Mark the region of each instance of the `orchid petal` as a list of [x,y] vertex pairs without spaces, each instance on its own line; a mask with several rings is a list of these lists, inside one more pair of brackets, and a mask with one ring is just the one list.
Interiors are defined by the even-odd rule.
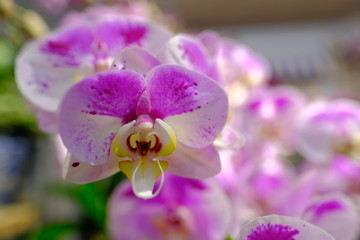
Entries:
[[211,56],[215,57],[219,54],[220,50],[221,39],[218,33],[214,31],[209,30],[205,30],[207,31],[204,31],[199,34],[199,38],[204,46],[206,47]]
[[336,239],[323,230],[305,221],[296,218],[274,215],[259,217],[242,226],[238,240],[262,240],[266,239],[287,240],[334,240]]
[[120,128],[117,133],[112,142],[112,150],[117,156],[121,157],[125,157],[132,158],[134,154],[134,153],[129,150],[126,139],[136,131],[135,126],[136,120],[133,120],[133,121],[122,126]]
[[121,70],[126,69],[135,71],[141,75],[145,77],[146,73],[156,66],[161,64],[160,63],[156,58],[146,51],[140,48],[134,47],[130,47],[125,49],[114,59],[112,66],[115,69],[119,69]]
[[68,151],[63,167],[62,175],[65,180],[75,183],[79,184],[83,184],[87,183],[92,182],[106,178],[118,172],[119,172],[118,161],[114,156],[110,157],[108,161],[104,164],[100,165],[91,165],[85,162],[83,162],[76,158]]
[[226,122],[228,111],[228,103],[227,96],[223,89],[213,80],[201,74],[191,71],[179,66],[171,65],[163,65],[155,68],[149,72],[147,76],[148,84],[147,93],[149,97],[150,109],[150,114],[157,118],[163,119],[174,131],[178,141],[186,145],[198,148],[204,147],[212,143],[220,132]]
[[94,38],[91,28],[82,26],[84,27],[76,27],[62,31],[58,31],[51,35],[45,40],[32,42],[24,47],[21,51],[16,62],[16,79],[20,90],[30,102],[46,111],[56,111],[59,105],[60,100],[74,82],[77,69],[81,64],[84,58],[91,53],[91,44]]
[[156,119],[155,121],[154,128],[154,132],[158,134],[162,144],[161,149],[157,154],[159,156],[166,156],[171,154],[176,148],[176,137],[174,132],[170,126],[160,119]]
[[354,240],[358,238],[360,231],[359,227],[360,223],[360,219],[355,206],[351,201],[346,195],[336,194],[330,194],[321,196],[306,207],[302,218],[315,225],[320,227],[328,232],[333,235],[336,239],[347,240]]
[[109,156],[111,143],[120,126],[134,119],[138,100],[145,88],[143,78],[135,72],[123,71],[109,71],[97,74],[82,81],[72,87],[68,92],[64,98],[60,108],[59,121],[59,128],[64,144],[74,156],[85,162],[92,164],[102,164],[106,162]]
[[169,50],[180,65],[192,70],[201,72],[207,74],[209,70],[210,63],[209,61],[210,57],[208,55],[207,50],[200,41],[188,35],[183,34],[179,34],[169,40],[168,44]]
[[[148,161],[144,159],[139,160],[141,161],[123,161],[119,162],[119,166],[122,172],[124,172],[127,177],[131,181],[134,194],[139,198],[148,199],[152,198],[158,195],[162,187],[164,180],[164,172],[167,168],[168,165],[167,162],[161,161]],[[157,190],[153,193],[154,186],[157,179],[161,174],[161,178],[160,185]]]
[[174,152],[168,157],[166,159],[169,165],[168,170],[173,173],[180,176],[185,177],[200,179],[206,178],[214,176],[220,172],[221,168],[220,160],[219,155],[217,151],[214,146],[210,145],[206,147],[202,148],[190,148],[185,145],[178,143],[176,148]]
[[161,52],[165,43],[171,36],[171,34],[168,30],[161,26],[147,21],[143,21],[138,19],[124,18],[109,18],[109,19],[100,23],[97,27],[97,31],[99,35],[102,39],[107,45],[109,50],[109,54],[114,56],[123,48],[128,46],[133,45],[141,47],[145,49],[151,53],[156,55],[157,53]]
[[46,111],[36,107],[34,107],[38,121],[39,128],[44,132],[49,134],[53,134],[58,132],[58,123],[57,121],[58,115],[56,112],[52,112]]

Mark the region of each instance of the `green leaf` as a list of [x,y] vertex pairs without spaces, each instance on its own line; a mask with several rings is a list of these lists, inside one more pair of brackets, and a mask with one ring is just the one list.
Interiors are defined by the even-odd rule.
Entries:
[[55,223],[47,224],[41,227],[33,232],[28,236],[27,240],[60,240],[67,236],[71,234],[74,234],[77,230],[77,226],[75,223],[71,222],[61,222],[59,223]]

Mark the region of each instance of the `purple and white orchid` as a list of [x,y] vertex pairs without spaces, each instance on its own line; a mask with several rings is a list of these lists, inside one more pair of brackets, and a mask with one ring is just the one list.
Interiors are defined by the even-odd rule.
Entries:
[[238,106],[242,104],[248,90],[258,87],[264,84],[269,75],[269,67],[266,61],[259,55],[252,51],[247,47],[229,39],[221,38],[216,32],[210,31],[206,31],[194,36],[187,34],[177,34],[168,41],[166,51],[162,56],[164,61],[178,64],[193,70],[201,72],[217,81],[226,88],[230,97],[230,102],[232,106]]
[[53,32],[43,39],[33,41],[27,44],[22,50],[17,58],[16,67],[16,78],[19,88],[22,93],[36,109],[40,123],[47,123],[39,125],[45,132],[54,133],[57,131],[57,124],[56,119],[60,101],[70,87],[85,77],[97,72],[109,69],[115,56],[124,48],[130,46],[140,46],[155,55],[161,51],[162,47],[172,34],[169,31],[160,25],[144,20],[121,16],[109,15],[104,14],[90,20],[85,13],[83,19],[76,21],[72,24],[67,24]]
[[344,99],[337,99],[339,100],[327,101],[317,101],[304,108],[301,113],[297,124],[298,134],[298,149],[305,157],[309,161],[321,165],[325,165],[332,161],[336,156],[340,155],[355,159],[360,159],[360,104],[355,101]]
[[122,183],[113,193],[110,199],[108,207],[108,226],[111,238],[115,240],[121,240],[154,239],[161,240],[176,239],[193,240],[202,239],[215,240],[224,239],[228,233],[232,213],[229,206],[228,200],[220,187],[212,179],[200,180],[183,178],[170,174],[166,173],[167,180],[164,184],[163,189],[159,195],[155,198],[148,200],[139,199],[132,194],[130,184],[127,182]]
[[260,145],[273,144],[279,147],[284,153],[293,151],[295,146],[295,126],[294,119],[296,119],[298,112],[301,110],[305,103],[305,97],[302,92],[291,86],[279,86],[269,88],[259,89],[251,93],[239,112],[234,112],[235,117],[241,118],[240,128],[239,130],[243,133],[247,143],[247,147],[257,149],[262,147]]
[[243,226],[237,239],[238,240],[311,240],[336,240],[331,235],[320,228],[300,219],[290,217],[275,215],[268,215],[270,216],[259,217],[254,219]]
[[182,67],[173,65],[161,65],[152,69],[144,77],[133,71],[106,71],[87,78],[73,86],[66,94],[61,105],[59,117],[59,128],[62,139],[70,153],[64,167],[64,175],[68,180],[79,183],[86,183],[104,178],[120,170],[124,172],[131,181],[135,195],[144,198],[154,197],[153,188],[156,180],[160,175],[163,183],[163,173],[166,169],[175,174],[186,177],[197,178],[205,178],[217,174],[220,170],[219,155],[212,144],[222,129],[227,118],[228,104],[226,93],[216,82],[202,74],[188,70]]

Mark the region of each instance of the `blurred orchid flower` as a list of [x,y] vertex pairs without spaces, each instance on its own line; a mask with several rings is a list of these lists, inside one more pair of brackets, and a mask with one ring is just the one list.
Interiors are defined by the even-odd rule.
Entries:
[[352,202],[348,196],[342,194],[336,193],[338,194],[329,194],[323,195],[312,201],[306,206],[302,214],[301,218],[315,225],[320,227],[325,230],[337,239],[348,240],[357,240],[360,233],[360,217],[355,205]]
[[222,170],[215,178],[225,190],[230,200],[234,218],[232,223],[234,223],[232,233],[236,234],[239,232],[241,224],[257,216],[278,213],[278,210],[285,201],[289,191],[296,182],[296,177],[295,172],[291,165],[280,154],[279,149],[271,145],[261,149],[257,149],[256,154],[248,154],[246,145],[238,151],[228,150],[220,150],[220,154],[222,162]]
[[271,143],[281,148],[285,153],[293,151],[295,146],[295,126],[294,119],[296,119],[297,114],[304,105],[305,103],[305,96],[298,90],[289,86],[279,86],[263,89],[259,89],[251,93],[249,97],[239,111],[234,113],[240,116],[240,130],[244,135],[248,147],[255,147],[256,150],[261,145]]
[[331,235],[320,228],[300,219],[290,217],[275,215],[268,215],[270,216],[259,217],[254,219],[243,226],[237,239],[238,240],[311,240],[336,240]]
[[167,44],[167,48],[168,52],[164,54],[168,61],[187,67],[187,68],[201,72],[217,81],[228,90],[230,97],[230,101],[231,105],[238,105],[244,101],[244,92],[251,88],[258,87],[264,83],[269,74],[269,67],[265,60],[260,56],[252,51],[247,47],[236,42],[225,38],[221,38],[216,32],[210,31],[205,31],[196,36],[185,34],[178,34],[171,38]]
[[242,105],[244,101],[252,90],[263,87],[270,75],[270,68],[268,62],[260,55],[245,45],[228,38],[220,37],[215,31],[205,31],[199,34],[199,38],[206,47],[211,56],[214,58],[218,69],[218,77],[228,91],[230,100],[231,106],[236,107]]
[[327,101],[317,101],[309,105],[305,108],[302,111],[297,124],[298,132],[298,149],[305,157],[308,161],[319,164],[328,164],[337,155],[342,155],[354,159],[360,159],[360,105],[358,102],[350,100],[341,100]]
[[164,53],[165,61],[172,62],[185,67],[192,70],[200,72],[216,80],[219,80],[217,74],[217,68],[214,56],[212,57],[202,42],[196,36],[192,36],[187,34],[178,34],[173,37],[167,42],[167,52]]
[[348,157],[342,155],[338,155],[332,159],[331,163],[327,166],[319,169],[317,169],[318,180],[319,184],[319,191],[324,192],[334,192],[338,191],[352,195],[358,195],[360,192],[360,166],[358,162]]
[[225,238],[228,232],[231,218],[231,213],[227,199],[222,190],[212,179],[202,180],[188,179],[175,176],[176,175],[166,174],[167,181],[164,184],[163,189],[157,197],[146,201],[135,197],[132,193],[130,184],[124,181],[113,193],[110,199],[108,209],[108,225],[111,238],[115,240],[126,239],[156,239],[160,240],[175,239],[193,240],[202,239],[216,240]]
[[63,141],[70,153],[64,168],[64,175],[68,180],[79,183],[94,181],[108,176],[119,170],[123,171],[132,182],[134,193],[138,196],[144,198],[152,197],[158,193],[153,194],[153,188],[156,180],[160,175],[163,183],[163,173],[166,169],[177,175],[194,178],[205,178],[217,174],[220,170],[220,163],[218,153],[212,144],[226,122],[228,108],[227,95],[221,87],[211,79],[203,75],[175,65],[161,65],[152,69],[144,77],[133,71],[107,71],[94,75],[83,80],[72,87],[65,96],[61,105],[59,120],[60,133]]
[[57,123],[50,124],[57,118],[57,112],[61,99],[70,87],[85,77],[97,72],[109,69],[114,58],[120,50],[128,46],[133,45],[140,46],[153,54],[157,54],[165,43],[170,38],[171,33],[160,25],[143,20],[121,17],[108,16],[107,15],[86,21],[78,21],[58,29],[43,39],[37,40],[27,44],[21,51],[17,59],[16,66],[16,79],[20,90],[29,101],[36,109],[41,123],[47,123],[39,125],[45,132],[54,133],[57,129]]

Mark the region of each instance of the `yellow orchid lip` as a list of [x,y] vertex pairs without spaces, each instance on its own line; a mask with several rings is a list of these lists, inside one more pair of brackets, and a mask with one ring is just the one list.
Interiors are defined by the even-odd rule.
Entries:
[[[119,162],[119,168],[127,177],[131,182],[133,187],[133,191],[135,195],[141,198],[147,199],[155,197],[160,192],[164,179],[164,172],[168,167],[168,162],[158,160],[157,157],[166,156],[170,155],[176,149],[176,138],[175,134],[170,126],[160,119],[156,119],[154,123],[148,118],[142,116],[135,120],[122,126],[116,135],[113,140],[111,149],[117,156],[125,159]],[[155,183],[159,176],[161,175],[160,184],[157,190],[153,193]]]

